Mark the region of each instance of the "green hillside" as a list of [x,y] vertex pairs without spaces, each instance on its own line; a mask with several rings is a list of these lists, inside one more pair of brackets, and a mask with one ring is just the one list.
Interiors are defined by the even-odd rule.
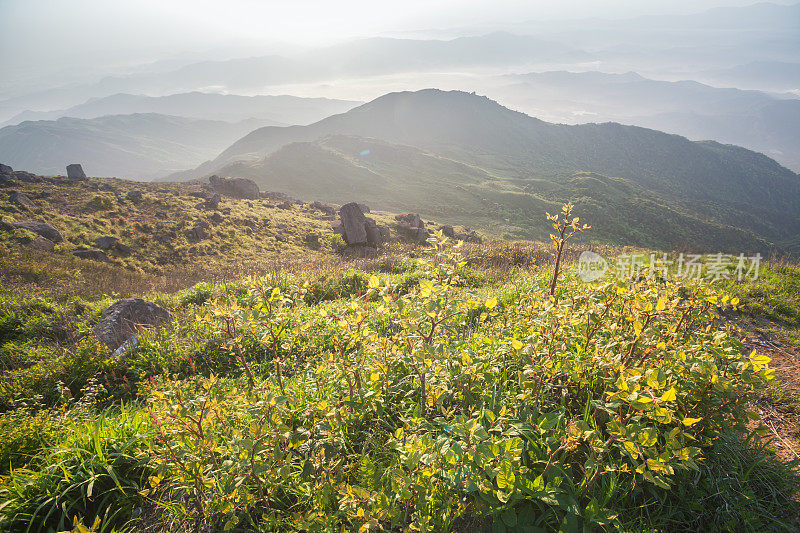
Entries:
[[708,220],[699,214],[672,201],[669,195],[652,192],[630,179],[606,177],[598,174],[574,173],[558,180],[541,179],[500,178],[477,167],[442,157],[414,148],[361,137],[336,135],[308,143],[292,143],[258,161],[233,163],[220,169],[221,174],[252,178],[264,189],[278,191],[305,200],[326,198],[343,204],[356,197],[375,207],[395,212],[417,212],[440,221],[484,227],[494,234],[522,238],[546,239],[551,228],[536,213],[556,210],[561,202],[575,200],[580,205],[579,215],[596,220],[594,238],[601,241],[651,247],[702,250],[766,250],[770,245],[752,232]]
[[[632,245],[703,247],[763,246],[763,242],[783,243],[800,233],[800,177],[768,157],[742,148],[711,142],[696,142],[657,131],[611,123],[570,126],[551,124],[505,108],[487,98],[456,91],[427,90],[411,93],[392,93],[352,110],[305,127],[268,127],[253,131],[229,147],[218,158],[179,178],[217,173],[250,177],[269,187],[302,197],[310,193],[333,197],[341,191],[360,190],[364,197],[392,208],[412,209],[448,217],[455,222],[508,226],[522,234],[539,237],[543,228],[530,214],[566,198],[581,198],[596,206],[596,223],[609,229],[599,238]],[[587,172],[617,178],[618,191],[606,181],[574,180],[575,175]],[[368,143],[351,137],[372,138],[403,147],[370,149]],[[302,147],[283,148],[293,143],[312,143]],[[370,156],[359,155],[369,148]]]

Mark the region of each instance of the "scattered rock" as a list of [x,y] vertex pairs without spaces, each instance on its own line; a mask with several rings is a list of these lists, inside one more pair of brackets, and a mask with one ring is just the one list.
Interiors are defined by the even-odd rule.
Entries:
[[320,234],[315,232],[311,232],[305,235],[305,241],[308,245],[313,246],[319,246],[319,244]]
[[28,208],[35,207],[36,205],[28,196],[22,193],[18,192],[12,192],[9,197],[10,202],[20,206]]
[[154,303],[138,298],[128,298],[117,301],[102,314],[98,323],[94,328],[94,332],[98,339],[112,350],[116,350],[129,341],[135,338],[146,328],[158,328],[170,322],[170,315],[168,311]]
[[33,249],[50,252],[54,251],[55,245],[52,241],[39,235],[38,234],[34,240],[27,244],[27,246]]
[[75,180],[83,180],[88,179],[82,168],[81,164],[70,164],[66,166],[67,174],[68,179]]
[[405,228],[410,231],[411,238],[418,241],[425,241],[428,234],[426,230],[424,222],[421,219],[418,214],[404,214],[400,215],[396,215],[395,218],[401,227]]
[[457,238],[453,227],[454,226],[446,225],[442,227],[442,231],[445,236],[449,238],[453,239]]
[[483,244],[483,239],[473,230],[472,232],[457,235],[457,239],[458,238],[467,242],[479,244]]
[[114,247],[120,254],[124,256],[128,256],[132,254],[134,250],[131,247],[119,242],[116,242],[114,246]]
[[285,201],[278,205],[277,208],[284,210],[289,210],[293,207],[291,206],[293,205],[291,201]]
[[103,191],[114,193],[118,193],[118,188],[110,184],[105,183],[100,186],[100,190]]
[[336,215],[336,209],[331,206],[318,201],[315,201],[310,204],[311,207],[320,211],[327,215]]
[[143,199],[143,195],[142,191],[138,190],[131,190],[126,194],[126,198],[133,203],[136,204],[142,201]]
[[104,251],[96,249],[77,249],[72,252],[73,255],[80,258],[93,260],[97,261],[106,262],[111,261],[107,255]]
[[221,194],[217,193],[212,195],[205,199],[202,205],[206,209],[213,210],[217,210],[221,201]]
[[113,236],[103,236],[98,238],[94,242],[96,247],[102,250],[108,250],[112,248],[117,243],[119,239]]
[[259,198],[260,192],[256,183],[250,179],[242,178],[221,178],[213,174],[209,179],[210,184],[214,190],[222,194],[236,198],[253,200]]
[[209,238],[210,234],[209,235],[208,228],[210,227],[209,223],[204,220],[198,220],[195,224],[191,229],[187,230],[186,235],[189,239],[200,240]]
[[40,222],[18,222],[4,223],[4,222],[0,224],[0,230],[9,227],[13,230],[15,228],[20,228],[28,230],[50,240],[55,243],[59,243],[63,241],[63,237],[55,227],[49,224]]
[[13,175],[14,173],[13,169],[9,166],[4,164],[0,164],[0,175]]

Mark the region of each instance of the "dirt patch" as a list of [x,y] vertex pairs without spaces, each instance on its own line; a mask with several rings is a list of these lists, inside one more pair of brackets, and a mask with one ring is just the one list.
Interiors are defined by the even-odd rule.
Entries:
[[[764,438],[771,439],[771,444],[777,456],[785,461],[800,460],[800,351],[782,341],[775,329],[761,319],[757,322],[752,320],[738,322],[744,334],[745,349],[749,352],[755,350],[759,353],[771,358],[770,367],[774,369],[778,383],[775,389],[758,395],[751,401],[749,408],[758,413],[769,432]],[[753,429],[759,424],[753,422]]]

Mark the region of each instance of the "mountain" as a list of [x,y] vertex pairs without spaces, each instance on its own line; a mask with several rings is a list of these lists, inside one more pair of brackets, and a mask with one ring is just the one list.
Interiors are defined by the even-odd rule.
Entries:
[[527,113],[558,122],[612,121],[642,126],[678,134],[697,140],[712,139],[720,142],[738,145],[764,153],[796,171],[800,170],[800,104],[799,98],[781,98],[759,91],[714,87],[693,81],[672,82],[648,79],[635,73],[613,74],[598,72],[570,72],[558,71],[504,76],[499,79],[503,85],[494,89],[493,94],[502,95],[502,100]]
[[229,143],[264,123],[254,119],[234,123],[186,118],[147,113],[143,114],[116,115],[90,119],[63,118],[53,121],[30,121],[0,129],[0,160],[16,168],[24,168],[39,174],[62,175],[68,163],[80,162],[90,176],[112,176],[139,179],[150,179],[168,174],[186,166],[193,166],[213,156]]
[[235,122],[250,119],[258,119],[266,124],[281,125],[312,123],[328,116],[349,110],[361,102],[317,98],[304,98],[292,96],[248,96],[192,92],[158,97],[128,94],[117,94],[102,98],[93,98],[82,104],[65,109],[45,112],[25,111],[7,120],[6,125],[16,124],[28,120],[55,120],[62,117],[91,119],[103,116],[139,113],[153,113],[199,119]]
[[756,61],[740,65],[729,68],[698,73],[699,77],[717,85],[721,85],[748,88],[760,88],[778,92],[793,91],[800,95],[800,62],[760,61]]
[[[458,91],[429,90],[389,94],[342,114],[325,119],[309,126],[261,127],[231,145],[216,159],[176,178],[191,178],[216,172],[256,178],[266,189],[278,184],[290,195],[333,194],[351,179],[358,182],[356,190],[373,181],[377,191],[390,190],[389,194],[374,193],[378,205],[391,205],[389,196],[411,197],[429,216],[440,212],[431,205],[431,197],[443,205],[458,205],[465,196],[455,192],[457,184],[478,194],[482,208],[497,204],[488,212],[497,224],[505,221],[526,231],[540,231],[541,225],[528,219],[526,204],[556,202],[571,197],[592,198],[605,217],[630,220],[614,224],[620,240],[654,246],[662,231],[644,231],[637,225],[684,217],[728,234],[723,242],[755,242],[760,238],[778,243],[800,232],[800,177],[768,157],[736,146],[690,141],[687,138],[617,123],[566,125],[549,123],[513,111],[488,98]],[[374,168],[367,163],[381,158],[372,155],[372,149],[351,140],[347,148],[340,141],[325,140],[329,135],[374,139],[391,145],[403,145],[416,148],[415,161],[440,161],[444,158],[480,171],[480,185],[463,178],[465,172],[454,172],[459,178],[444,178],[452,174],[424,166],[401,169],[395,162]],[[694,240],[707,246],[721,243],[715,232],[694,231]],[[331,184],[310,190],[301,185],[339,175]],[[624,200],[637,205],[635,214],[622,211]],[[622,184],[628,192],[617,194],[613,186]],[[400,190],[413,182],[416,193]],[[358,159],[355,155],[370,149],[369,157]]]
[[[89,97],[102,98],[119,93],[134,93],[158,95],[196,91],[200,88],[211,88],[215,91],[232,93],[263,92],[272,86],[277,90],[287,84],[306,84],[368,76],[378,76],[395,73],[445,71],[455,68],[506,68],[510,66],[558,63],[574,64],[593,60],[593,55],[567,44],[553,43],[531,36],[496,32],[491,34],[446,40],[422,39],[371,38],[284,55],[270,55],[222,60],[197,62],[167,71],[135,73],[125,76],[108,76],[99,80],[27,92],[22,96],[0,100],[0,120],[8,120],[26,110],[47,111],[76,105]],[[168,108],[150,107],[138,111],[182,115]],[[290,123],[307,122],[267,116],[279,122]],[[131,111],[118,110],[114,113],[126,113]],[[202,118],[218,118],[202,114]]]

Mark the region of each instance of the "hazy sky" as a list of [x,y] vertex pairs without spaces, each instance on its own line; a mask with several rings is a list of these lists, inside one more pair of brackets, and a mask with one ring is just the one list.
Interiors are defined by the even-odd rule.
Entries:
[[[753,0],[476,0],[405,0],[401,1],[357,0],[299,0],[277,1],[235,0],[0,0],[0,67],[35,67],[116,61],[120,63],[177,56],[190,51],[197,53],[222,46],[239,47],[250,45],[255,53],[269,53],[274,42],[314,45],[385,33],[434,28],[446,28],[491,22],[499,23],[541,18],[572,18],[595,17],[624,18],[644,14],[694,12],[725,5],[749,5]],[[792,3],[780,0],[775,3]]]

